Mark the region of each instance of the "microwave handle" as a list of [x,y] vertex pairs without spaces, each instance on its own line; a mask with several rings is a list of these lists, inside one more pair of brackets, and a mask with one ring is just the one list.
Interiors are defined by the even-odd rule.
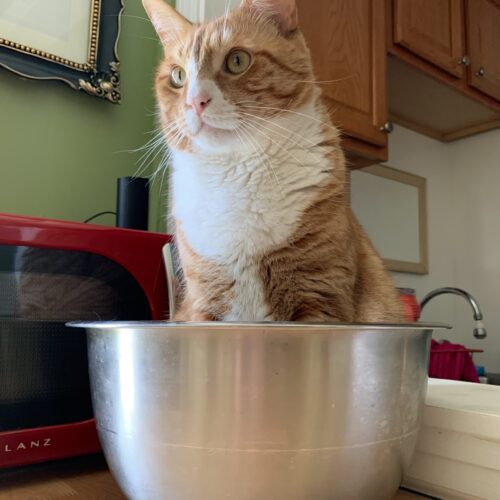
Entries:
[[167,288],[169,305],[169,319],[173,320],[176,311],[175,308],[175,299],[176,295],[175,282],[175,276],[172,253],[172,243],[168,243],[163,246],[163,258],[166,275]]

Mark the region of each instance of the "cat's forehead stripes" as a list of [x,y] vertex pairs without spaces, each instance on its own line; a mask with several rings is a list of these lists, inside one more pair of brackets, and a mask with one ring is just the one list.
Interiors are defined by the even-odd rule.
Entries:
[[202,55],[202,49],[205,48],[205,37],[208,31],[206,25],[201,25],[195,33],[192,48],[192,56],[197,66],[199,66]]
[[208,73],[214,70],[214,61],[222,47],[222,28],[217,22],[199,25],[193,30],[189,39],[183,47],[180,56],[186,65],[196,69],[196,73]]

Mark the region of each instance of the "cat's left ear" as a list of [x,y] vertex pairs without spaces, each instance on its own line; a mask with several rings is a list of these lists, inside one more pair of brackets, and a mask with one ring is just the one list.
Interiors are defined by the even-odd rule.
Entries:
[[282,34],[287,35],[298,29],[298,12],[295,0],[242,0],[242,6],[247,7],[271,19],[276,23]]
[[191,23],[164,0],[142,0],[143,5],[157,33],[165,48],[171,43],[180,40],[191,27]]

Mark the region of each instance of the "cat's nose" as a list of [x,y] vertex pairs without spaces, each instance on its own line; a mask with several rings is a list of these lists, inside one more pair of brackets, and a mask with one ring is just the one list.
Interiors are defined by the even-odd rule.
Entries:
[[201,115],[212,100],[212,98],[206,93],[203,93],[203,92],[193,96],[190,103],[198,115],[198,116],[202,116]]

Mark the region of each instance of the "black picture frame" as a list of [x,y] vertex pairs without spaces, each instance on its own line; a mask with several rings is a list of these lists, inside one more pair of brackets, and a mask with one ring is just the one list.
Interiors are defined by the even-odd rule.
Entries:
[[114,104],[121,103],[120,78],[120,64],[117,52],[117,46],[120,33],[121,15],[124,9],[123,0],[91,0],[92,10],[90,32],[89,57],[87,64],[80,64],[43,52],[34,47],[29,47],[4,39],[0,32],[0,66],[25,78],[44,80],[58,80],[67,84],[73,89],[83,91],[90,95],[105,99]]

